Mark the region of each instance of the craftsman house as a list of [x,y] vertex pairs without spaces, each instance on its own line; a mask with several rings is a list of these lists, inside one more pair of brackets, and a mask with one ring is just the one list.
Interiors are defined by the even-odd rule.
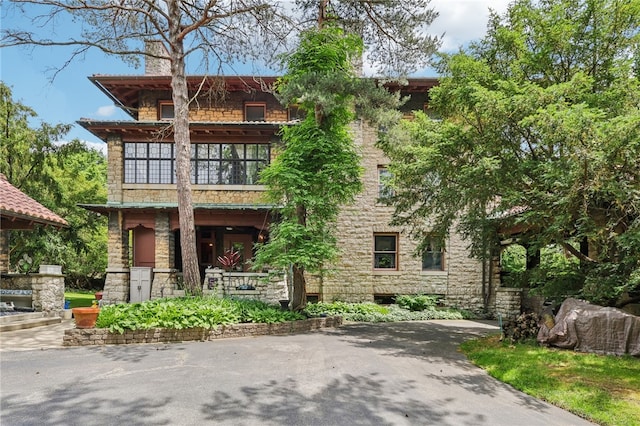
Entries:
[[[268,241],[269,225],[274,218],[271,207],[262,201],[263,188],[258,181],[259,172],[273,160],[280,127],[296,124],[297,111],[281,106],[269,89],[275,81],[275,77],[213,77],[189,76],[188,84],[192,101],[190,105],[191,163],[198,259],[204,279],[203,289],[222,294],[259,290],[259,283],[269,282],[270,287],[257,296],[272,300],[287,297],[283,279],[251,271],[245,262],[252,258],[254,243]],[[103,298],[108,303],[141,299],[136,292],[148,285],[147,298],[175,295],[180,286],[180,236],[175,179],[174,148],[170,123],[174,113],[171,97],[169,73],[160,64],[148,63],[145,75],[125,76],[95,75],[89,79],[133,119],[128,121],[100,121],[85,119],[78,121],[83,127],[107,143],[109,167],[107,204],[84,206],[108,216],[109,251],[107,275]],[[441,294],[448,305],[477,310],[495,311],[498,281],[489,267],[469,257],[466,242],[456,235],[433,236],[433,242],[421,256],[414,254],[415,244],[403,230],[389,225],[393,209],[378,201],[388,189],[384,184],[388,159],[375,146],[377,131],[360,120],[352,126],[356,142],[362,153],[364,189],[354,204],[344,208],[339,219],[338,242],[343,255],[326,276],[309,278],[307,291],[311,299],[361,301],[381,300],[397,294]],[[397,89],[410,98],[403,108],[407,115],[426,106],[428,89],[438,83],[436,79],[416,78]],[[235,270],[223,273],[216,258],[230,248],[238,249],[242,258]]]

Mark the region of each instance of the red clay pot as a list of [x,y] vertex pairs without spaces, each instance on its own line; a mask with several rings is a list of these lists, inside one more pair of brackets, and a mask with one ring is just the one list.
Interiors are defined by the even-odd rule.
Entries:
[[72,312],[75,319],[76,328],[84,329],[89,328],[94,328],[101,308],[87,307],[79,307],[77,308],[73,308]]

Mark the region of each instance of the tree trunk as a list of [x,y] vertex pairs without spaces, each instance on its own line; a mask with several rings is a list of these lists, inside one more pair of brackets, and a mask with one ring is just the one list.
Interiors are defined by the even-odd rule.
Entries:
[[190,175],[190,140],[188,110],[188,90],[185,69],[185,61],[183,39],[180,27],[180,17],[179,0],[169,1],[169,31],[171,66],[171,77],[172,96],[175,114],[173,124],[176,153],[176,166],[177,190],[181,248],[183,268],[183,276],[185,288],[193,295],[201,295],[200,274],[196,247],[195,228]]
[[306,306],[307,302],[306,291],[306,281],[304,275],[304,267],[294,264],[293,267],[293,292],[291,304],[291,311],[299,311],[303,310]]
[[[293,293],[291,296],[291,311],[300,311],[304,309],[307,303],[306,290],[306,282],[304,274],[304,266],[297,264],[293,264]],[[299,225],[306,226],[306,209],[303,204],[296,207],[296,213]]]

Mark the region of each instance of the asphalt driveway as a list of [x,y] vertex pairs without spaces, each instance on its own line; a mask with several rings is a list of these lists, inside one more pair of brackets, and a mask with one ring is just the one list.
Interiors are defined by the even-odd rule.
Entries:
[[289,336],[271,336],[190,343],[68,348],[2,352],[0,360],[1,425],[407,425],[580,425],[589,423],[562,410],[525,395],[491,378],[481,370],[471,365],[456,347],[462,340],[497,330],[494,324],[469,321],[429,321],[382,324],[349,324],[340,328]]

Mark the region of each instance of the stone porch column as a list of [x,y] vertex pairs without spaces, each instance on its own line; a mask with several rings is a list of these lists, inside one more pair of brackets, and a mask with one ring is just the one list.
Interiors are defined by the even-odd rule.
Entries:
[[0,230],[0,273],[5,274],[9,272],[9,230],[2,229],[4,230]]
[[129,258],[128,233],[124,228],[123,213],[120,211],[110,211],[108,221],[108,266],[106,272],[106,279],[102,302],[104,304],[110,304],[128,302],[129,298]]
[[174,236],[170,227],[170,217],[168,212],[157,212],[155,219],[155,264],[151,293],[151,299],[165,297],[171,295],[176,283],[175,267]]

